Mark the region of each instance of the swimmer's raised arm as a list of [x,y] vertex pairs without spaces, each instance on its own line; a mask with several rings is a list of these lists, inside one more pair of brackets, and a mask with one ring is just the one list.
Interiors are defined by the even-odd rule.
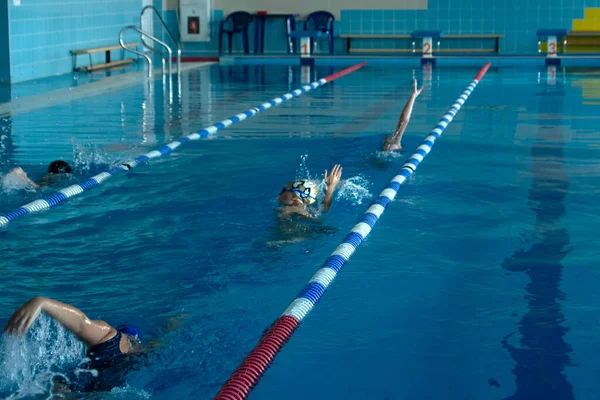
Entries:
[[44,312],[74,334],[87,345],[91,347],[105,341],[116,334],[116,330],[105,322],[91,320],[80,310],[70,305],[58,301],[43,297],[34,297],[15,311],[4,328],[4,332],[13,335],[25,334],[42,311]]
[[383,144],[383,151],[395,150],[399,150],[401,147],[401,140],[403,135],[410,120],[415,100],[419,95],[424,87],[418,88],[416,79],[414,79],[413,84],[413,90],[405,106],[402,111],[396,128],[392,136],[386,137]]
[[325,197],[323,203],[324,208],[324,212],[328,211],[331,205],[333,198],[333,194],[341,178],[342,174],[342,167],[337,163],[332,169],[330,175],[326,169],[324,175],[324,179],[327,185]]

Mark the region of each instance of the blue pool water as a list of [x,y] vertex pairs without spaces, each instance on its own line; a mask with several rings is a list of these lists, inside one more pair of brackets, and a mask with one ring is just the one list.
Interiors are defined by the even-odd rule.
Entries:
[[[600,391],[596,377],[599,368],[597,332],[598,308],[595,234],[600,226],[595,200],[600,182],[597,111],[600,98],[595,70],[491,69],[413,177],[405,184],[367,240],[353,256],[321,302],[305,320],[250,397],[254,399],[597,399]],[[1,263],[0,322],[3,326],[14,309],[33,295],[53,297],[78,306],[90,316],[117,325],[126,321],[140,326],[146,336],[162,342],[149,355],[143,367],[127,374],[127,383],[104,395],[83,398],[161,399],[210,398],[319,267],[475,75],[476,69],[436,69],[366,68],[231,127],[211,139],[184,145],[170,156],[138,168],[52,210],[22,218],[0,232]],[[171,103],[159,80],[151,88],[140,83],[127,89],[1,119],[0,172],[20,164],[34,177],[43,174],[44,165],[56,157],[76,161],[75,181],[301,86],[304,72],[298,67],[209,67],[185,73]],[[31,336],[20,342],[4,337],[0,344],[0,398],[47,398],[47,376],[39,371],[63,372],[78,362],[83,351],[47,319],[42,319]],[[274,200],[283,185],[296,176],[316,177],[335,163],[341,163],[347,180],[321,224],[301,225],[277,222]],[[404,139],[405,154],[393,158],[376,152],[384,134],[392,130],[407,97],[413,75],[425,84]],[[41,196],[33,192],[0,191],[1,213]],[[337,68],[320,67],[310,72],[311,80],[336,72]]]

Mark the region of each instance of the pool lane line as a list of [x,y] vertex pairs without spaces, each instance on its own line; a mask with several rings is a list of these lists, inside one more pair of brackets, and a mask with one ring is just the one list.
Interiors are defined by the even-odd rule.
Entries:
[[336,249],[325,261],[321,267],[278,319],[267,329],[258,343],[224,384],[214,399],[219,400],[239,400],[246,399],[252,390],[259,381],[278,353],[291,337],[301,322],[320,299],[336,276],[358,247],[368,235],[386,208],[395,197],[400,187],[414,172],[420,163],[431,150],[434,144],[457,113],[490,67],[491,63],[486,63],[456,101],[429,134],[415,152],[403,165],[400,171],[386,186],[377,199],[367,210],[359,221]]
[[28,214],[50,209],[70,198],[89,190],[121,172],[128,171],[154,158],[158,158],[170,153],[181,145],[187,142],[206,138],[229,126],[242,121],[270,108],[317,88],[355,71],[364,66],[367,62],[362,62],[325,77],[317,81],[305,85],[300,88],[273,99],[227,119],[163,146],[159,148],[92,177],[82,183],[69,186],[46,197],[31,202],[0,216],[0,228],[4,227],[13,221]]

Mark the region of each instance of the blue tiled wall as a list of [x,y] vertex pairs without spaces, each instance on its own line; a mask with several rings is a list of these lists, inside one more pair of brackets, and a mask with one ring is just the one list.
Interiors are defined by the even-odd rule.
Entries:
[[[535,54],[537,50],[537,38],[535,34],[537,29],[547,27],[572,29],[572,19],[583,17],[585,7],[595,7],[600,5],[600,0],[458,0],[453,2],[441,0],[429,0],[428,10],[417,11],[403,10],[388,11],[372,10],[343,10],[337,25],[339,34],[407,34],[414,30],[439,29],[447,33],[456,34],[482,33],[505,34],[506,38],[500,40],[500,52],[506,54]],[[361,47],[369,48],[381,45],[380,41],[361,43]],[[489,44],[478,43],[482,46],[489,46]]]
[[10,59],[9,44],[8,7],[7,2],[2,2],[0,5],[0,84],[10,82]]
[[[452,34],[484,33],[505,34],[505,38],[500,40],[500,53],[505,54],[537,54],[537,44],[536,29],[549,27],[572,29],[572,21],[576,18],[583,18],[585,7],[600,7],[600,0],[437,0],[428,0],[428,10],[341,10],[341,17],[335,24],[336,36],[343,34],[407,34],[415,30],[428,29],[439,29]],[[213,17],[211,43],[184,44],[184,55],[215,55],[218,47],[218,34],[219,22],[223,17],[222,10],[213,10]],[[285,52],[285,32],[283,24],[273,22],[267,28],[265,51]],[[355,43],[357,47],[370,48],[403,47],[410,44],[389,42],[385,40],[362,40]],[[493,41],[446,41],[442,40],[442,47],[494,47]],[[165,11],[164,14],[170,25],[177,32],[176,15],[175,11]],[[343,53],[345,47],[342,39],[338,38],[336,42],[336,52]],[[238,37],[238,43],[234,43],[234,50],[239,52],[241,48]],[[253,30],[251,26],[251,52],[253,49]],[[162,0],[154,0],[160,5]],[[324,42],[321,50],[326,47]]]
[[[27,80],[71,71],[72,65],[70,50],[116,44],[119,31],[126,24],[139,24],[139,15],[143,0],[98,0],[94,1],[76,0],[22,0],[18,2],[12,0],[0,6],[0,41],[6,39],[4,23],[9,22],[10,44],[0,42],[0,52],[10,48],[10,57],[0,54],[0,80],[6,73],[6,63],[10,62],[10,75],[13,82]],[[507,35],[500,43],[501,54],[535,54],[537,49],[536,29],[543,27],[552,27],[572,29],[572,19],[583,18],[585,7],[600,7],[600,0],[454,0],[428,0],[428,10],[341,10],[341,17],[335,24],[336,35],[345,34],[406,34],[418,29],[441,29],[448,33],[464,34],[469,33],[494,33]],[[214,9],[212,15],[210,42],[183,43],[184,56],[199,56],[216,55],[218,50],[218,31],[220,22],[224,17],[222,9]],[[271,21],[267,23],[265,52],[286,52],[285,28],[282,21]],[[398,42],[383,40],[357,40],[353,46],[366,48],[407,47],[408,41]],[[174,33],[178,32],[176,11],[162,11],[169,27]],[[468,43],[453,42],[460,47],[487,47],[494,44],[487,42],[476,41]],[[339,36],[336,40],[336,53],[344,53],[344,42]],[[165,37],[161,26],[155,23],[154,34]],[[241,48],[240,37],[234,39],[234,51],[239,52]],[[158,10],[163,10],[163,0],[153,0]],[[252,26],[250,32],[250,48],[254,47]],[[101,62],[104,55],[98,53],[93,61]],[[79,63],[88,63],[87,58],[80,56]],[[442,47],[448,46],[449,41],[442,41]],[[3,13],[8,5],[8,17]],[[126,40],[134,40],[134,36],[129,36]],[[115,51],[114,59],[120,55]]]
[[[123,26],[131,24],[139,25],[139,16],[142,6],[142,0],[21,0],[21,5],[14,5],[13,1],[9,1],[10,29],[11,70],[12,82],[18,82],[72,71],[71,49],[99,47],[118,44],[118,34]],[[88,62],[87,56],[79,56],[80,62],[85,66]],[[104,55],[98,53],[93,62],[102,62]],[[113,52],[113,59],[120,57],[119,52]]]

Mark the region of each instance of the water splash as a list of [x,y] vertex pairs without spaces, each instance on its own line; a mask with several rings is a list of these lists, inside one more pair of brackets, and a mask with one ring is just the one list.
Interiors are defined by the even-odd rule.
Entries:
[[5,174],[0,174],[0,187],[1,191],[7,194],[14,192],[23,190],[30,192],[35,192],[35,188],[30,182],[25,182],[13,173],[7,173]]
[[9,139],[8,135],[4,134],[4,129],[5,128],[0,125],[0,130],[3,132],[0,132],[0,165],[4,166],[8,164],[7,144]]
[[301,161],[300,162],[298,169],[296,171],[296,178],[299,179],[306,179],[316,181],[318,181],[318,179],[311,177],[310,172],[307,165],[308,154],[305,154],[300,156]]
[[363,201],[372,197],[372,195],[369,190],[371,184],[368,179],[360,175],[346,179],[345,181],[340,182],[336,196],[336,201],[342,199],[349,201],[354,205],[361,205]]
[[115,158],[107,153],[105,150],[96,145],[87,145],[80,143],[74,138],[71,140],[73,148],[73,167],[76,172],[81,174],[88,173],[92,170],[96,170],[100,166],[107,166],[114,162]]
[[4,335],[0,338],[0,397],[13,400],[34,397],[46,396],[50,398],[54,377],[64,377],[64,373],[77,367],[84,358],[85,347],[77,338],[50,318],[44,315],[40,315],[27,335],[19,337]]
[[384,161],[391,161],[404,158],[403,154],[399,151],[375,151],[374,156],[377,160]]
[[114,389],[110,392],[110,398],[113,400],[145,400],[151,398],[151,394],[145,391],[142,391],[136,388],[132,387],[128,385],[123,386],[125,387],[118,387]]

